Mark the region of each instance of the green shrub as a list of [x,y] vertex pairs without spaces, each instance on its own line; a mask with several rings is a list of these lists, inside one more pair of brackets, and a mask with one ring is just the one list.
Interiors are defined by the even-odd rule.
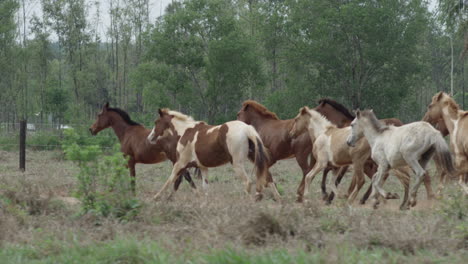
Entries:
[[110,216],[118,218],[122,220],[130,220],[138,214],[141,203],[133,196],[131,185],[131,180],[126,166],[127,161],[119,150],[119,145],[114,146],[113,155],[104,155],[101,149],[98,145],[80,146],[75,142],[79,140],[79,135],[72,130],[68,130],[65,135],[62,146],[64,150],[66,159],[76,162],[79,168],[77,176],[78,181],[76,194],[82,203],[82,208],[84,213],[92,213],[106,217]]

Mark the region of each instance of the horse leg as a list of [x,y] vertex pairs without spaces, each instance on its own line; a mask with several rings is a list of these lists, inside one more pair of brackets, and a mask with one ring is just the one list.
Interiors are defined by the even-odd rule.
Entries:
[[241,179],[243,183],[245,188],[244,191],[247,196],[250,195],[252,182],[249,177],[245,170],[243,163],[239,161],[235,160],[234,162],[233,160],[233,167],[236,175]]
[[405,158],[406,161],[411,167],[415,173],[416,176],[415,183],[411,191],[411,197],[409,201],[409,206],[414,207],[415,206],[417,202],[416,198],[417,196],[417,192],[420,185],[422,183],[426,173],[422,165],[417,159],[413,157],[413,159],[409,158]]
[[[298,199],[303,197],[302,194],[304,193],[305,179],[307,174],[315,164],[316,163],[314,158],[312,154],[295,153],[296,155],[296,160],[302,171],[303,175],[301,182],[297,190]],[[311,156],[310,163],[309,165],[308,159],[309,155]],[[302,200],[297,200],[297,202],[302,202]]]
[[328,201],[328,196],[329,196],[326,190],[326,181],[328,172],[332,169],[329,166],[325,168],[322,175],[321,189],[322,193],[322,200],[326,201],[327,199]]
[[207,196],[208,185],[207,181],[208,177],[208,168],[204,167],[200,167],[202,168],[199,168],[200,172],[200,176],[202,179],[202,187],[203,191]]
[[306,175],[305,179],[304,188],[304,192],[302,193],[298,193],[298,201],[302,201],[304,196],[307,196],[309,192],[309,186],[311,182],[317,174],[325,168],[327,164],[327,162],[325,161],[319,162],[321,161],[317,161],[312,170]]
[[394,170],[395,174],[400,181],[404,187],[404,197],[402,202],[400,206],[400,210],[404,210],[409,209],[408,206],[409,189],[410,179],[409,171],[402,168],[401,168],[399,169]]
[[365,183],[363,167],[364,167],[364,164],[360,162],[354,162],[354,168],[353,179],[355,182],[355,186],[348,199],[348,204],[351,205],[354,201],[357,195],[364,184]]
[[[179,161],[175,163],[172,171],[170,176],[165,183],[158,193],[153,197],[153,200],[158,200],[167,187],[172,183],[174,183],[177,179],[177,178],[181,176],[181,172],[187,164],[183,163],[179,160]],[[175,191],[174,189],[173,192]]]
[[136,172],[135,165],[136,165],[135,161],[133,157],[129,157],[131,158],[128,160],[127,166],[129,169],[131,178],[130,180],[130,184],[131,190],[134,196],[135,194],[136,196]]
[[377,165],[371,160],[370,161],[368,160],[364,165],[364,172],[368,177],[371,181],[371,182],[366,192],[363,196],[360,201],[360,204],[365,204],[365,203],[369,197],[372,191],[372,178],[375,173],[376,173],[377,169]]
[[340,180],[338,178],[343,175],[341,174],[340,173],[340,169],[336,170],[336,168],[333,172],[333,177],[331,181],[331,187],[332,191],[329,196],[330,197],[326,200],[326,204],[331,204],[331,202],[336,194],[337,197],[339,195],[338,192],[337,184]]
[[385,199],[387,196],[387,192],[381,187],[382,183],[382,179],[385,174],[386,173],[387,173],[389,169],[389,165],[383,162],[378,166],[377,173],[373,176],[372,181],[372,190],[371,197],[373,197],[374,201],[374,206],[373,204],[374,209],[376,209],[378,205],[378,196],[380,195],[384,197]]
[[[183,174],[183,176],[189,183],[191,187],[191,188],[196,189],[196,186],[188,170],[184,170],[186,171]],[[195,175],[196,175],[201,173],[199,167],[195,168]],[[183,177],[180,177],[180,182],[178,177],[177,182],[178,180],[180,185],[182,178]],[[175,188],[176,192],[178,188]],[[199,174],[198,177],[201,177]]]
[[[338,171],[336,172],[334,169],[334,173],[336,173],[339,175],[336,177],[335,184],[337,187],[341,182],[347,171],[349,166],[345,166],[337,168]],[[348,188],[348,193],[344,196],[349,196],[349,190]]]
[[426,172],[424,176],[423,180],[425,187],[427,195],[427,198],[430,200],[434,198],[435,197],[432,189],[431,180],[430,176],[428,172]]

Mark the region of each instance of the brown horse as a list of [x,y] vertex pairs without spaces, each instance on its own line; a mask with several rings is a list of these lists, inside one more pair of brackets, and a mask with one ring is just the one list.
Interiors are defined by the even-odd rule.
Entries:
[[[153,198],[158,199],[170,183],[175,181],[179,177],[182,170],[195,164],[200,168],[202,178],[207,179],[208,167],[217,167],[230,162],[233,165],[235,173],[244,181],[246,195],[250,193],[251,186],[251,182],[244,168],[244,162],[248,159],[254,162],[256,173],[256,197],[259,201],[262,197],[262,188],[271,185],[276,200],[280,200],[280,196],[273,181],[268,178],[268,155],[258,134],[253,127],[239,121],[232,121],[216,126],[212,126],[200,121],[196,121],[191,117],[176,111],[172,111],[168,109],[160,109],[158,118],[152,131],[147,138],[149,142],[155,143],[159,140],[163,140],[167,138],[175,139],[174,135],[178,137],[180,136],[180,140],[174,141],[177,145],[177,153],[178,159],[173,168],[171,175],[159,192]],[[176,191],[173,190],[169,197]]]
[[268,167],[270,167],[279,160],[291,158],[295,158],[303,173],[303,178],[297,192],[303,192],[305,176],[316,161],[312,158],[310,162],[308,160],[311,155],[312,149],[312,142],[307,131],[294,138],[290,136],[290,131],[294,124],[294,119],[280,120],[276,114],[270,111],[264,106],[253,100],[248,100],[243,103],[241,110],[237,114],[237,119],[247,124],[251,125],[256,129],[262,140],[265,146],[269,151],[270,157]]
[[467,179],[468,177],[468,137],[466,136],[468,132],[468,112],[461,109],[452,97],[443,92],[440,92],[433,96],[432,100],[424,117],[423,120],[433,123],[443,120],[445,125],[449,132],[450,136],[450,143],[455,155],[455,166],[459,175],[459,184],[467,195],[468,193]]
[[[319,112],[339,128],[349,126],[355,117],[346,107],[332,99],[324,98],[319,100],[319,105],[314,108],[315,111]],[[364,172],[370,179],[377,171],[377,165],[369,158],[364,166]],[[424,182],[428,197],[432,199],[433,195],[431,185],[431,180],[429,175],[425,175]],[[403,122],[396,118],[381,119],[386,125],[392,125],[398,127],[403,125]],[[326,187],[327,168],[322,177],[322,192],[326,198]],[[372,191],[372,184],[368,188],[368,189],[360,201],[361,205],[365,203]],[[340,171],[337,180],[336,185],[338,185],[345,174],[347,167],[343,167]],[[356,183],[354,177],[348,189],[348,194],[349,196],[354,189]],[[383,181],[385,182],[389,175],[385,174]],[[333,199],[333,195],[329,198]]]
[[[101,112],[99,113],[95,122],[89,129],[92,135],[96,135],[102,130],[111,126],[120,141],[121,149],[125,156],[129,158],[127,166],[130,170],[132,191],[135,192],[135,180],[136,172],[135,167],[136,163],[149,164],[159,163],[168,159],[174,164],[176,160],[176,145],[174,140],[166,139],[158,141],[157,144],[149,144],[146,139],[151,131],[143,126],[131,120],[128,114],[124,111],[118,108],[110,108],[107,102],[103,107]],[[189,173],[186,170],[183,175],[193,188],[196,188]],[[174,183],[174,188],[178,189],[180,181]]]

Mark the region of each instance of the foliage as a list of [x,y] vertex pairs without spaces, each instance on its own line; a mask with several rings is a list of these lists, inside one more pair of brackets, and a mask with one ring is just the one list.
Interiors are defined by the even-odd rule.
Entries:
[[[131,113],[139,121],[152,122],[159,107],[171,107],[212,123],[219,123],[233,119],[244,99],[257,99],[283,118],[292,118],[303,105],[314,106],[320,97],[329,97],[342,103],[349,108],[374,108],[380,117],[397,117],[406,121],[419,120],[431,96],[439,90],[447,91],[450,82],[451,42],[455,53],[453,78],[455,94],[459,96],[468,79],[465,68],[468,43],[466,2],[454,0],[439,0],[437,10],[430,10],[428,2],[423,0],[357,1],[301,0],[194,0],[174,1],[168,4],[164,13],[154,21],[149,20],[149,0],[110,0],[108,5],[102,5],[100,1],[50,0],[40,1],[41,15],[23,18],[22,9],[29,10],[32,1],[5,0],[0,5],[0,71],[2,75],[0,82],[0,121],[16,121],[20,118],[39,119],[41,123],[51,118],[54,123],[67,123],[92,119],[106,101]],[[104,16],[109,18],[109,23],[101,23]]]
[[110,216],[118,218],[122,220],[131,220],[138,214],[141,204],[134,196],[131,189],[131,181],[126,166],[127,160],[124,158],[119,150],[120,145],[115,145],[113,155],[103,155],[100,147],[96,145],[80,146],[75,142],[79,140],[79,135],[72,130],[66,130],[65,139],[62,146],[67,159],[76,162],[79,168],[79,172],[77,176],[78,185],[76,194],[82,202],[82,208],[84,213],[91,213],[106,217]]

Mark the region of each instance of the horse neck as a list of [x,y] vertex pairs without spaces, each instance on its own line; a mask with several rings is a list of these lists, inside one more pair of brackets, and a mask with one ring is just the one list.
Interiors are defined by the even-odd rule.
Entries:
[[122,142],[125,136],[125,134],[130,125],[125,122],[120,116],[116,115],[112,115],[111,120],[111,126],[118,138],[120,142]]
[[368,124],[363,127],[363,131],[364,135],[368,142],[370,146],[373,146],[375,144],[376,140],[381,134],[382,132],[377,131],[372,125],[373,124]]
[[442,108],[442,116],[444,123],[446,127],[449,132],[449,134],[453,134],[455,126],[455,124],[456,120],[457,122],[459,109],[455,110],[457,111],[452,110],[449,106],[446,106]]
[[184,134],[187,129],[191,128],[200,123],[200,121],[184,120],[173,119],[172,123],[178,135],[181,136]]
[[332,123],[338,127],[340,128],[345,127],[350,125],[350,123],[354,120],[351,120],[345,116],[340,113],[331,114],[327,113],[325,114],[321,114],[323,115]]
[[314,116],[309,119],[309,126],[308,126],[313,132],[315,138],[324,133],[330,128],[337,127],[329,121],[324,117],[320,116]]
[[251,117],[251,125],[255,128],[257,129],[267,124],[278,120],[268,117],[263,116],[257,113]]

